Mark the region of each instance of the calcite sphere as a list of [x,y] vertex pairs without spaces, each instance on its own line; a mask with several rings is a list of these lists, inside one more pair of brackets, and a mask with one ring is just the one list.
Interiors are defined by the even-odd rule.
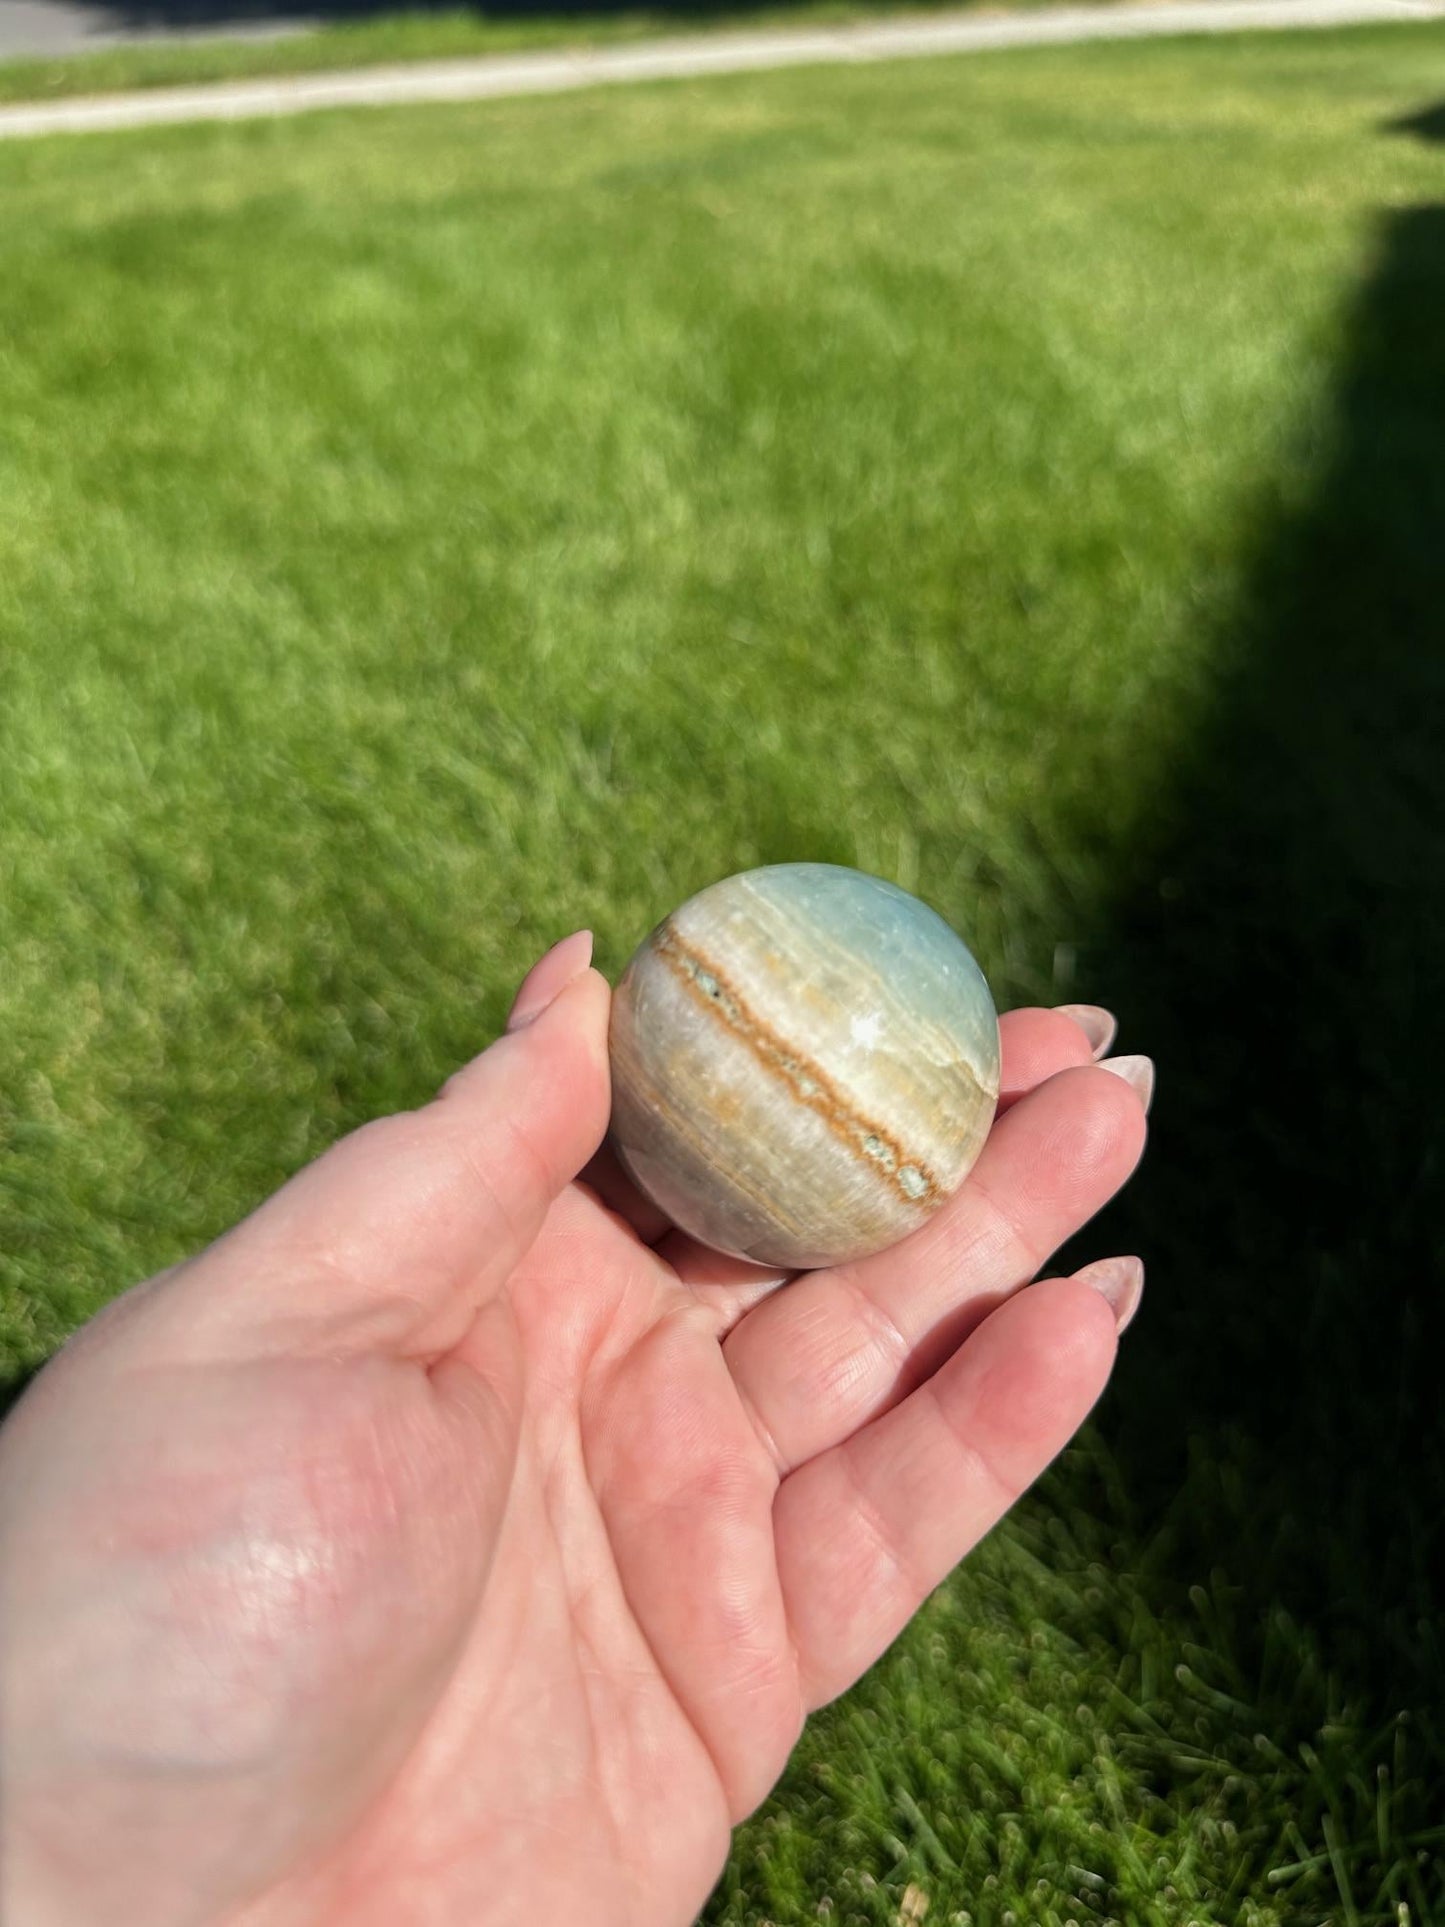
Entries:
[[964,942],[934,911],[896,886],[844,867],[797,862],[743,872],[707,887],[666,918],[636,951],[614,993],[610,1043],[613,1084],[612,1142],[632,1180],[677,1226],[719,1251],[788,1269],[818,1267],[869,1255],[914,1231],[956,1191],[984,1145],[1000,1089],[997,1016],[985,978]]

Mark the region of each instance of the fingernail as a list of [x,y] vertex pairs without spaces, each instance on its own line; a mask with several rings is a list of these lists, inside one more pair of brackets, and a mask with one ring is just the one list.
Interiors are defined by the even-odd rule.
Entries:
[[1113,1042],[1118,1030],[1117,1020],[1113,1013],[1102,1007],[1086,1004],[1062,1004],[1054,1008],[1058,1013],[1067,1016],[1085,1033],[1096,1059],[1101,1058]]
[[1123,1080],[1134,1090],[1147,1114],[1151,1105],[1155,1082],[1155,1067],[1152,1059],[1145,1055],[1121,1055],[1100,1060],[1098,1067],[1110,1072]]
[[508,1032],[514,1032],[532,1023],[552,1004],[560,993],[590,966],[593,948],[593,933],[589,930],[581,930],[563,939],[546,952],[528,973],[517,994],[505,1027]]
[[1102,1259],[1085,1267],[1075,1274],[1076,1279],[1099,1292],[1109,1304],[1114,1313],[1118,1330],[1122,1332],[1134,1318],[1141,1300],[1144,1284],[1144,1265],[1136,1255]]

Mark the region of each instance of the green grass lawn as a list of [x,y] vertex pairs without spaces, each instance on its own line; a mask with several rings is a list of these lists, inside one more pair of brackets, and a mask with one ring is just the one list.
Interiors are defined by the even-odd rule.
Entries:
[[923,893],[975,943],[1002,999],[1106,1001],[1161,1068],[1150,1169],[1082,1248],[1144,1252],[1151,1284],[1110,1394],[1084,1440],[851,1696],[814,1723],[779,1794],[743,1832],[707,1919],[714,1927],[891,1924],[928,1902],[927,1927],[1403,1927],[1445,1921],[1445,1637],[1432,1570],[1445,1552],[1440,1241],[1445,649],[1445,29],[1097,48],[0,147],[0,1370],[14,1383],[110,1294],[216,1233],[345,1128],[425,1095],[496,1029],[518,974],[548,940],[588,922],[611,970],[663,909],[727,870],[802,856],[860,865]]
[[[120,45],[72,55],[0,59],[0,103],[162,86],[332,70],[419,60],[440,60],[556,48],[614,45],[649,37],[742,28],[835,26],[881,17],[994,5],[995,0],[670,0],[635,7],[594,0],[556,0],[558,11],[547,12],[548,0],[505,0],[498,11],[476,6],[437,11],[413,9],[326,24],[315,30],[276,38],[207,37]],[[1004,0],[1013,11],[1058,4],[1060,0]]]

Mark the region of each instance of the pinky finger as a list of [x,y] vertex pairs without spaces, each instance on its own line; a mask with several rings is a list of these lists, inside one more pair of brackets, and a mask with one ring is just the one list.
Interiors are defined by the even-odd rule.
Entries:
[[1107,1382],[1115,1353],[1117,1321],[1106,1296],[1082,1276],[1045,1281],[1003,1303],[934,1376],[896,1407],[788,1476],[773,1506],[779,1570],[808,1706],[819,1707],[846,1689],[882,1654],[930,1593],[995,1524],[1071,1438]]

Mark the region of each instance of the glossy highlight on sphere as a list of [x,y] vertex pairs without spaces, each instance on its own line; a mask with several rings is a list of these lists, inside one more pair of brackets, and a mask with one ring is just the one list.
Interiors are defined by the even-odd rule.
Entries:
[[932,909],[890,883],[841,866],[797,862],[743,872],[705,888],[665,919],[636,951],[614,994],[610,1044],[613,1086],[612,1141],[633,1181],[682,1229],[719,1251],[790,1269],[835,1264],[885,1248],[921,1225],[959,1186],[981,1150],[996,1109],[999,1084],[999,1025],[987,982],[964,942]]

